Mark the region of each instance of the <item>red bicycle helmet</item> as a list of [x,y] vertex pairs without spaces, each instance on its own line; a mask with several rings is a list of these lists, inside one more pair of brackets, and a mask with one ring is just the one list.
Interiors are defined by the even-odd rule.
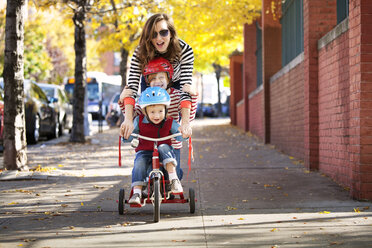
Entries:
[[173,76],[173,68],[171,64],[167,59],[160,57],[159,57],[149,61],[149,62],[144,68],[143,74],[145,77],[147,85],[148,83],[148,75],[160,72],[165,72],[169,75],[168,76],[170,82]]

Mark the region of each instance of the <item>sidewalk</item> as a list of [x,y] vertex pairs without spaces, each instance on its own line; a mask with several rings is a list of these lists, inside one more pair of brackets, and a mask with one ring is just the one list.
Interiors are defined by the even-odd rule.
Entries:
[[152,206],[126,209],[125,215],[120,216],[117,211],[117,201],[119,189],[124,187],[128,195],[130,187],[134,152],[128,145],[122,146],[122,167],[118,168],[118,129],[111,129],[91,137],[88,145],[74,144],[65,141],[29,148],[28,153],[31,168],[40,165],[42,172],[33,173],[44,178],[0,181],[0,247],[164,247],[335,247],[369,247],[372,243],[372,203],[350,200],[347,191],[320,173],[306,171],[301,162],[281,153],[271,146],[264,145],[247,133],[229,125],[229,119],[205,119],[194,121],[193,140],[195,159],[187,181],[187,148],[182,151],[182,164],[185,174],[183,184],[187,195],[189,186],[195,189],[197,201],[195,214],[190,214],[188,204],[161,204],[161,221],[153,224]]

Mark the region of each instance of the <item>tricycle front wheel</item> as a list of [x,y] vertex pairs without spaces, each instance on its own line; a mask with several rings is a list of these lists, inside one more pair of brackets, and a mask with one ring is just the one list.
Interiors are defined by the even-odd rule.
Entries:
[[154,181],[154,222],[159,222],[160,218],[160,182],[158,178],[155,178]]

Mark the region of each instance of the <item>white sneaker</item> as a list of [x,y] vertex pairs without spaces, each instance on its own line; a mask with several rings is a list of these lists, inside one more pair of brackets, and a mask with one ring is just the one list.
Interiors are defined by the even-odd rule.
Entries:
[[183,192],[183,188],[179,180],[180,179],[173,179],[171,182],[171,189],[172,193],[181,193]]
[[133,194],[131,198],[129,200],[129,204],[140,204],[141,202],[141,198],[140,194],[136,193],[134,194]]

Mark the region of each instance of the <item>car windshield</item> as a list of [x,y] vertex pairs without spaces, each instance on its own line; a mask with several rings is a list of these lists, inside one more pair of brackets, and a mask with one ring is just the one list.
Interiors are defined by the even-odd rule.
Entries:
[[120,95],[121,94],[117,94],[114,99],[113,102],[113,103],[117,103],[119,101]]
[[54,97],[54,90],[53,88],[45,87],[41,87],[44,92],[48,98],[50,98]]
[[94,83],[89,83],[87,84],[88,96],[88,100],[93,101],[98,101],[99,99],[99,90],[98,83],[92,82]]
[[[88,100],[91,101],[99,101],[99,86],[97,82],[91,82],[87,84]],[[65,87],[66,92],[67,92],[71,99],[73,97],[74,85],[75,84],[66,84]]]

